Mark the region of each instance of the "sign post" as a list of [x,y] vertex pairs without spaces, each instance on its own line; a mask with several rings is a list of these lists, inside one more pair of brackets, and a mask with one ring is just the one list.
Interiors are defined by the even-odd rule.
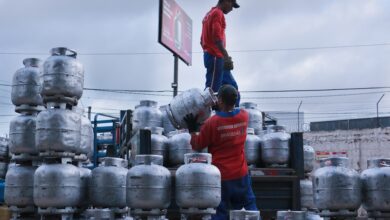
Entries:
[[173,92],[173,96],[174,98],[177,94],[178,90],[178,57],[175,53],[174,55],[174,80],[172,84]]
[[192,59],[192,20],[180,6],[173,0],[160,0],[159,15],[159,32],[158,39],[159,43],[172,52],[174,56],[174,81],[171,85],[173,89],[173,96],[176,96],[178,91],[178,60],[179,58],[188,65],[191,65]]

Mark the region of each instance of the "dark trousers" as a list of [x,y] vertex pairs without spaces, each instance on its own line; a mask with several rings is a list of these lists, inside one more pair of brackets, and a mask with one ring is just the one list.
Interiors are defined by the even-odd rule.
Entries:
[[216,215],[212,216],[212,220],[229,220],[229,210],[240,210],[244,207],[246,211],[247,210],[257,211],[255,195],[254,194],[251,185],[251,178],[249,174],[239,179],[224,181],[222,181],[221,186],[221,202],[217,209]]
[[[215,92],[218,92],[219,89],[222,85],[227,84],[231,85],[237,89],[238,92],[238,86],[230,70],[224,70],[223,66],[224,64],[224,59],[222,58],[216,57],[212,55],[207,52],[204,52],[204,64],[207,71],[206,74],[206,82],[205,84],[206,88],[209,87]],[[236,103],[236,107],[239,107],[240,99],[240,93],[239,95]]]

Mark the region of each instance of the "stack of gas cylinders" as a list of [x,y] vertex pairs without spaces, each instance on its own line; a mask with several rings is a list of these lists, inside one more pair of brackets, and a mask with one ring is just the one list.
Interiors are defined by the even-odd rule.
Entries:
[[12,156],[12,163],[6,175],[5,188],[5,201],[9,206],[14,219],[36,219],[38,215],[43,219],[55,217],[72,218],[82,212],[89,205],[87,192],[90,170],[82,167],[83,163],[87,162],[92,153],[93,141],[93,133],[91,124],[87,118],[82,115],[83,110],[76,106],[83,92],[84,72],[82,65],[77,59],[77,52],[63,47],[51,49],[51,56],[41,65],[40,60],[35,58],[28,58],[23,61],[25,67],[18,70],[14,75],[12,87],[12,102],[16,106],[15,111],[21,114],[10,122],[10,152]]
[[357,216],[357,211],[361,206],[368,212],[368,217],[376,219],[386,219],[390,218],[390,201],[389,197],[390,185],[388,178],[390,178],[390,159],[369,159],[367,162],[367,169],[360,174],[356,171],[350,168],[348,158],[342,157],[332,157],[322,160],[320,163],[321,167],[314,172],[313,177],[314,202],[319,211],[319,214],[324,217],[334,218],[355,219]]
[[4,198],[7,205],[12,213],[13,219],[24,218],[32,218],[36,215],[37,209],[35,205],[33,196],[34,188],[34,174],[39,162],[39,151],[36,145],[35,137],[37,114],[43,109],[43,101],[40,93],[42,84],[41,77],[41,60],[34,58],[28,58],[23,60],[24,67],[16,71],[13,77],[12,84],[11,100],[15,107],[15,111],[20,114],[11,120],[9,134],[9,151],[12,156],[12,161],[6,174]]
[[291,219],[292,220],[319,220],[323,219],[318,215],[314,204],[313,197],[313,186],[311,178],[311,173],[314,167],[315,157],[315,152],[313,148],[307,144],[303,146],[304,159],[303,164],[304,162],[304,177],[306,178],[300,180],[300,185],[301,205],[302,211],[298,211],[284,210],[277,212],[277,220]]
[[245,154],[248,165],[252,167],[287,167],[289,163],[290,159],[290,154],[289,141],[291,138],[290,134],[287,133],[285,127],[280,125],[269,125],[264,131],[262,120],[262,112],[258,108],[256,103],[248,102],[244,102],[239,106],[247,111],[249,116],[249,120],[247,132],[247,138],[245,146]]
[[[135,108],[132,119],[133,129],[132,150],[130,158],[132,166],[127,175],[127,204],[130,209],[131,216],[137,219],[144,217],[162,219],[171,203],[171,193],[175,196],[175,203],[183,216],[188,216],[200,215],[204,217],[214,214],[221,198],[221,177],[218,169],[211,164],[211,155],[206,153],[194,153],[190,143],[191,137],[182,118],[189,113],[200,115],[199,122],[206,120],[211,114],[211,106],[216,104],[216,97],[209,88],[204,91],[197,89],[192,89],[184,92],[175,97],[169,104],[158,107],[157,102],[150,100],[143,100]],[[139,145],[137,133],[140,129],[148,129],[151,133],[151,155],[143,155],[139,153]],[[174,181],[169,178],[174,176]],[[171,192],[171,188],[176,189]]]
[[314,204],[313,195],[313,186],[311,176],[311,172],[313,171],[315,160],[315,153],[314,148],[308,145],[304,145],[303,147],[304,157],[304,174],[305,178],[300,180],[301,207],[303,211],[307,211],[307,219],[309,220],[313,220],[320,219],[320,218],[316,213],[316,209]]

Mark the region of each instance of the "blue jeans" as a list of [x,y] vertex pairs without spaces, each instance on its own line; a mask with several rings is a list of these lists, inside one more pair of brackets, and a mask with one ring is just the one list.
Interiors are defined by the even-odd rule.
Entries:
[[251,178],[249,174],[247,175],[239,179],[224,181],[222,181],[221,186],[221,202],[217,209],[216,215],[212,215],[212,220],[229,220],[229,210],[241,210],[243,207],[245,210],[258,211],[256,204],[256,199],[251,186]]
[[[218,92],[219,89],[222,85],[227,84],[231,85],[237,89],[238,92],[238,86],[230,70],[224,70],[223,65],[224,67],[224,59],[222,58],[216,57],[212,55],[207,52],[204,52],[204,64],[207,71],[206,74],[206,82],[205,84],[206,88],[209,87],[215,92]],[[239,107],[240,99],[240,93],[239,95],[236,103],[236,107]]]

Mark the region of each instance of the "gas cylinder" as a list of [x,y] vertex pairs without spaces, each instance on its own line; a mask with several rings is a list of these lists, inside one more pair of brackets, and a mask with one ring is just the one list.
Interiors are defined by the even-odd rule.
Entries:
[[137,132],[139,129],[143,129],[147,127],[162,127],[162,115],[161,111],[157,108],[157,103],[156,101],[148,100],[141,100],[139,105],[137,106],[136,107],[133,113],[132,124],[133,122],[133,133]]
[[249,116],[249,119],[248,128],[253,128],[255,132],[255,134],[259,134],[259,132],[263,130],[262,127],[262,113],[258,108],[258,107],[256,103],[248,102],[244,102],[240,104],[240,107],[244,109],[248,112]]
[[290,134],[286,133],[284,126],[277,125],[273,125],[267,127],[267,133],[263,137],[261,156],[262,156],[262,161],[268,166],[280,165],[284,166],[288,164],[289,160],[289,141],[291,137]]
[[193,152],[192,147],[190,143],[191,139],[191,135],[188,132],[188,130],[176,130],[178,131],[173,131],[168,134],[169,139],[168,140],[169,161],[169,164],[173,166],[179,165],[184,163],[184,155],[187,153],[191,153]]
[[256,136],[253,128],[247,128],[247,135],[245,145],[245,157],[248,164],[249,165],[255,165],[259,162],[260,154],[260,138],[257,136]]
[[[367,161],[368,165],[368,169],[364,170],[361,174],[361,177],[363,189],[363,205],[364,209],[368,212],[370,216],[376,212],[390,212],[390,159],[381,158],[383,159],[370,159]],[[378,216],[372,216],[373,217],[380,217]]]
[[34,200],[33,195],[34,189],[33,184],[34,186],[34,173],[37,167],[29,165],[21,164],[17,164],[19,165],[10,166],[5,179],[4,197],[6,204],[9,206],[21,207],[30,208],[30,212],[34,210]]
[[320,210],[357,210],[361,204],[362,196],[361,190],[362,186],[359,174],[355,170],[348,168],[348,158],[342,157],[330,157],[322,160],[320,164],[321,168],[317,169],[312,176],[314,197],[314,205]]
[[193,114],[198,116],[197,121],[200,123],[204,122],[211,114],[211,107],[217,103],[217,99],[213,92],[209,87],[202,91],[198,89],[194,88],[193,89],[187,90],[174,97],[171,101],[166,110],[168,116],[174,127],[180,129],[187,128],[187,125],[183,119],[187,114]]
[[168,160],[168,138],[162,134],[164,130],[162,127],[154,127],[150,128],[147,128],[151,130],[151,153],[154,155],[159,155],[163,156],[163,164],[167,164]]
[[315,153],[314,148],[308,145],[304,145],[304,172],[307,173],[311,172],[313,170],[315,159]]
[[42,80],[40,76],[41,74],[40,65],[41,61],[36,58],[27,58],[23,60],[24,67],[16,71],[13,77],[12,85],[11,98],[13,104],[17,106],[21,105],[25,105],[38,106],[43,104],[41,94]]
[[11,120],[10,125],[10,134],[9,139],[10,139],[9,143],[10,147],[9,151],[13,154],[25,154],[38,155],[39,152],[36,146],[35,138],[36,134],[36,123],[37,113],[23,113]]
[[45,97],[46,96],[57,96],[74,97],[78,99],[82,96],[84,84],[84,69],[81,63],[76,59],[78,54],[74,51],[64,47],[59,47],[51,49],[51,56],[47,58],[43,65],[43,81],[41,95]]
[[80,115],[74,111],[65,107],[67,105],[64,103],[47,103],[47,109],[39,113],[37,117],[36,126],[36,143],[37,147],[40,152],[56,152],[75,153],[78,148],[80,148],[81,128],[81,124]]
[[70,164],[62,164],[57,161],[48,161],[39,167],[36,171],[34,175],[34,203],[40,208],[56,208],[61,209],[65,207],[77,207],[81,198],[81,182],[80,173],[79,169],[75,166]]
[[160,155],[137,155],[135,159],[135,165],[127,172],[127,191],[126,195],[127,205],[132,209],[140,209],[144,210],[159,209],[167,209],[170,204],[171,188],[171,175],[168,169],[162,166],[163,162],[163,157]]
[[179,207],[183,209],[190,208],[196,208],[200,209],[209,208],[216,208],[219,204],[221,200],[221,174],[217,167],[211,164],[211,154],[205,153],[190,153],[185,155],[185,164],[179,167],[176,172],[176,202]]
[[311,179],[303,179],[301,180],[300,181],[301,202],[301,207],[306,209],[307,210],[311,210],[315,208],[313,197],[313,187]]
[[92,170],[91,180],[89,187],[89,194],[91,201],[92,205],[97,208],[126,208],[126,178],[128,170],[127,168],[127,161],[121,158],[105,157],[104,160],[103,166],[97,167]]

